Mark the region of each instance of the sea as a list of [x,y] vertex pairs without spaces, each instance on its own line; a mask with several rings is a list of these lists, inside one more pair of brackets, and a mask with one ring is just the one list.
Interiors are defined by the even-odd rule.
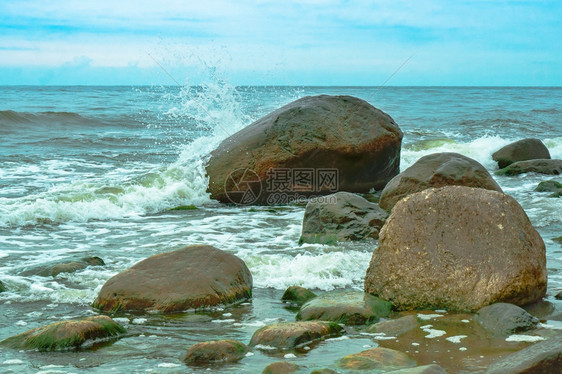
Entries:
[[[562,159],[562,88],[528,87],[237,87],[218,80],[195,86],[0,86],[0,279],[8,290],[0,294],[0,340],[49,323],[99,314],[90,306],[104,283],[111,277],[149,256],[194,244],[212,245],[243,258],[254,278],[253,298],[241,304],[197,312],[173,314],[121,314],[114,317],[129,330],[126,336],[113,342],[71,352],[16,351],[0,347],[0,373],[197,373],[201,372],[260,373],[271,361],[288,360],[308,368],[331,367],[338,358],[378,345],[374,340],[362,334],[320,344],[309,351],[277,355],[256,349],[237,364],[214,367],[189,367],[180,360],[187,348],[196,342],[228,338],[248,343],[253,332],[262,326],[279,321],[294,321],[295,312],[284,307],[279,298],[288,286],[299,285],[319,293],[336,289],[361,290],[365,272],[377,243],[373,240],[332,245],[298,244],[305,206],[293,205],[280,208],[227,205],[212,200],[206,190],[208,180],[204,168],[210,153],[222,140],[273,110],[301,97],[321,94],[358,96],[390,115],[404,132],[401,155],[402,171],[421,157],[435,152],[456,152],[475,159],[493,173],[497,168],[491,154],[508,143],[530,137],[542,139],[554,158]],[[552,179],[562,182],[561,176],[526,174],[514,177],[494,176],[504,191],[517,199],[546,243],[548,275],[547,300],[554,302],[554,295],[562,289],[562,246],[552,239],[562,236],[562,199],[533,191],[539,182]],[[107,264],[52,276],[29,275],[28,269],[55,262],[69,262],[87,256],[99,256]],[[198,209],[171,210],[189,204]]]

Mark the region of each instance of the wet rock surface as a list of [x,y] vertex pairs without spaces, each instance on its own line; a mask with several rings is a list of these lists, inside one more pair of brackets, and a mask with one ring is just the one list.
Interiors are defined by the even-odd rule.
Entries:
[[261,345],[283,350],[296,348],[307,343],[322,339],[326,337],[339,335],[343,332],[343,328],[336,323],[319,321],[307,321],[305,322],[283,322],[262,327],[255,332],[252,337],[250,342],[250,346],[254,346]]
[[535,173],[549,175],[558,175],[562,174],[562,160],[554,159],[547,159],[545,160],[541,159],[539,160],[534,160],[522,161],[516,162],[504,168],[497,171],[496,174],[501,175],[512,176],[521,174],[526,173]]
[[252,277],[245,263],[236,256],[211,246],[201,245],[193,245],[182,249],[152,256],[138,263],[129,269],[109,279],[101,289],[93,306],[104,311],[142,311],[151,310],[163,312],[176,312],[230,303],[249,298],[252,291]]
[[188,349],[185,355],[182,359],[186,364],[199,365],[211,363],[223,363],[236,362],[243,358],[250,349],[244,344],[234,340],[220,340],[216,341],[203,342],[195,344]]
[[463,155],[456,153],[436,153],[422,157],[418,161],[395,177],[387,184],[382,192],[380,200],[380,207],[390,212],[396,202],[409,195],[430,188],[434,188],[454,185],[481,188],[502,192],[502,190],[487,170],[477,161]]
[[119,337],[118,336],[127,332],[124,328],[107,316],[95,316],[80,320],[64,321],[51,324],[33,329],[19,335],[12,337],[0,342],[0,345],[15,349],[24,349],[28,350],[35,349],[41,351],[51,351],[66,350],[83,348],[84,343]]
[[388,214],[376,204],[370,202],[358,195],[346,192],[339,192],[321,199],[313,199],[307,204],[304,215],[300,243],[335,244],[339,241],[362,240],[366,238],[378,239],[379,231],[385,223]]
[[355,354],[349,355],[339,360],[338,365],[341,368],[349,370],[376,370],[387,371],[395,369],[412,367],[416,365],[416,361],[412,360],[405,353],[390,349],[381,347],[371,349]]
[[[399,171],[402,131],[390,116],[374,107],[365,101],[351,96],[334,96],[322,95],[301,98],[265,116],[224,140],[212,153],[206,169],[209,179],[208,189],[212,198],[224,202],[233,202],[249,204],[284,204],[279,201],[272,201],[269,197],[276,193],[276,189],[268,188],[267,181],[271,179],[271,169],[327,169],[338,170],[337,185],[317,185],[312,188],[303,188],[299,182],[290,177],[282,192],[298,193],[303,196],[330,194],[339,191],[366,193],[373,188],[382,189]],[[242,187],[235,180],[248,181]],[[236,194],[240,195],[239,201],[232,201]],[[240,175],[233,175],[238,170],[242,171]],[[250,170],[251,178],[245,170]]]
[[418,320],[415,315],[409,315],[400,318],[383,321],[374,324],[368,327],[367,332],[372,333],[383,333],[388,336],[395,336],[397,337],[410,331],[420,326],[420,322]]
[[309,290],[305,288],[298,286],[290,286],[284,293],[281,300],[293,306],[301,306],[308,301],[316,297],[316,294]]
[[297,320],[319,320],[332,321],[349,325],[356,325],[369,324],[378,321],[380,317],[388,317],[392,309],[392,304],[386,301],[360,291],[335,291],[320,295],[304,304],[296,316]]
[[506,145],[499,150],[492,154],[492,159],[498,162],[499,168],[504,168],[515,162],[520,161],[539,159],[550,159],[551,157],[547,148],[540,139],[532,138],[528,138]]
[[538,324],[539,320],[523,309],[515,305],[506,303],[498,303],[484,307],[477,312],[475,316],[475,321],[494,334],[507,336],[508,335],[529,330],[533,328]]
[[484,306],[497,302],[507,302],[519,305],[524,305],[541,299],[546,293],[547,274],[544,242],[521,207],[512,197],[495,191],[459,186],[449,186],[416,193],[398,202],[381,232],[379,246],[374,252],[365,279],[365,291],[392,302],[395,308],[402,310],[424,309],[477,310]]

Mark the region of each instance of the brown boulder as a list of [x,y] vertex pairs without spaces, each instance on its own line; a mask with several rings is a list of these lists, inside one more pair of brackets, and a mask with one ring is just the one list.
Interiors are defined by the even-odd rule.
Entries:
[[197,365],[200,364],[236,362],[244,358],[249,349],[245,344],[234,340],[230,340],[222,340],[197,343],[190,347],[182,359],[185,363]]
[[369,202],[365,198],[349,192],[339,192],[321,199],[313,199],[307,204],[304,215],[301,237],[299,243],[335,244],[339,241],[347,241],[360,240],[368,238],[378,239],[379,231],[389,215],[376,204]]
[[93,306],[105,311],[133,311],[152,310],[164,312],[174,312],[232,303],[239,300],[249,298],[252,291],[252,275],[243,261],[234,255],[210,246],[202,245],[192,245],[179,250],[158,254],[141,261],[129,269],[116,275],[107,281],[101,289]]
[[459,186],[449,186],[424,191],[411,195],[397,203],[380,234],[380,246],[374,251],[365,279],[365,291],[390,301],[399,310],[424,309],[472,310],[497,302],[504,302],[523,305],[539,300],[545,295],[547,280],[545,246],[543,240],[533,227],[521,206],[510,196],[495,191]]
[[529,138],[527,139],[523,139],[507,145],[495,152],[492,156],[493,160],[498,162],[499,168],[504,168],[514,162],[537,159],[550,159],[551,157],[547,148],[540,139]]
[[0,344],[15,349],[36,349],[40,351],[50,351],[75,349],[83,346],[84,343],[96,340],[115,338],[120,335],[126,333],[126,330],[120,325],[107,316],[100,315],[80,320],[75,320],[59,322],[36,328],[16,336],[3,340]]
[[[334,96],[323,95],[301,98],[267,115],[226,139],[212,153],[206,169],[209,177],[209,190],[212,198],[220,201],[247,204],[277,204],[286,202],[276,198],[276,193],[304,196],[323,195],[339,191],[367,192],[371,189],[382,189],[390,179],[399,172],[400,152],[402,132],[392,118],[363,100],[349,96]],[[335,183],[327,183],[325,170],[337,170],[339,180]],[[288,170],[290,174],[278,175],[276,170]]]
[[338,323],[319,321],[310,321],[306,322],[283,322],[265,326],[257,330],[253,335],[250,342],[250,346],[262,345],[272,347],[278,349],[292,349],[326,337],[341,334],[343,329]]
[[468,157],[457,153],[436,153],[422,157],[410,167],[392,179],[386,186],[381,195],[379,206],[389,212],[399,200],[413,193],[419,192],[429,188],[434,188],[455,185],[480,188],[502,192],[502,190],[487,170],[478,162]]

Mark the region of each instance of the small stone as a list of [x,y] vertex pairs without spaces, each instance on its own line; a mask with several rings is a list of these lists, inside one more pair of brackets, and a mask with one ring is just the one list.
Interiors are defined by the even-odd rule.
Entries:
[[369,324],[378,321],[380,317],[388,317],[392,309],[392,304],[377,297],[358,291],[336,291],[323,294],[309,301],[302,306],[296,317],[297,320],[319,320],[332,321],[349,325],[354,325]]
[[317,295],[307,289],[299,286],[290,286],[284,293],[281,299],[282,301],[287,302],[299,306],[316,297]]
[[292,363],[285,361],[278,361],[268,365],[262,372],[262,374],[288,374],[296,372],[299,368],[299,366],[293,363]]
[[336,336],[340,335],[343,329],[339,324],[331,322],[315,321],[309,321],[305,322],[283,322],[265,326],[257,330],[253,335],[250,342],[250,346],[255,346],[260,345],[272,347],[275,349],[292,349],[323,338],[331,336]]
[[405,353],[390,349],[381,347],[376,348],[349,355],[339,360],[338,365],[341,369],[354,370],[382,370],[386,371],[417,366],[416,362],[408,357]]
[[443,368],[436,364],[430,364],[432,365],[427,365],[411,368],[401,369],[393,371],[387,372],[387,374],[447,374],[444,370]]
[[368,327],[366,332],[373,333],[383,333],[389,336],[395,336],[397,337],[405,333],[414,329],[419,326],[418,319],[413,315],[410,315],[396,319],[379,322],[375,324]]
[[515,305],[506,303],[497,303],[482,308],[477,312],[474,318],[480,325],[489,331],[497,335],[504,336],[519,332],[527,331],[534,327],[538,324],[539,320],[523,309]]
[[195,344],[188,349],[182,360],[187,363],[196,365],[200,364],[236,362],[245,357],[249,350],[245,344],[234,340],[218,340],[216,341],[203,342]]

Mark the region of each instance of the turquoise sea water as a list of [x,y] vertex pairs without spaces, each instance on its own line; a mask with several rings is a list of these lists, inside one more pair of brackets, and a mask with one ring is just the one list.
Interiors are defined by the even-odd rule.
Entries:
[[[368,242],[331,246],[298,244],[304,208],[293,206],[276,213],[261,207],[253,209],[221,205],[208,198],[204,166],[209,154],[224,138],[271,111],[302,96],[321,94],[344,94],[360,97],[392,116],[404,132],[401,166],[403,170],[425,154],[446,151],[458,152],[476,159],[492,172],[497,168],[490,155],[502,146],[516,140],[531,137],[542,138],[554,158],[562,158],[562,88],[318,87],[234,87],[218,82],[196,87],[0,87],[0,279],[10,291],[0,294],[0,340],[46,323],[97,314],[90,306],[102,285],[112,276],[148,256],[190,244],[209,244],[241,256],[253,273],[255,289],[252,302],[206,313],[194,319],[193,314],[167,315],[120,315],[117,319],[129,329],[129,336],[94,351],[47,354],[0,349],[0,372],[197,372],[206,370],[185,367],[178,359],[193,342],[229,337],[247,343],[256,328],[278,320],[294,320],[294,314],[282,308],[279,298],[285,288],[295,283],[319,291],[344,288],[361,290],[363,277],[376,242]],[[562,247],[551,240],[562,235],[562,200],[532,191],[540,181],[557,178],[529,174],[516,177],[496,177],[500,186],[521,204],[546,242],[549,274],[549,299],[562,288]],[[361,351],[365,345],[376,346],[374,341],[360,335],[322,345],[291,360],[309,365],[326,366],[345,354]],[[95,255],[103,258],[107,265],[52,277],[21,275],[27,269],[43,263]],[[280,358],[258,351],[235,365],[222,367],[219,371],[255,373]],[[200,209],[185,211],[168,211],[176,206],[193,204]]]

